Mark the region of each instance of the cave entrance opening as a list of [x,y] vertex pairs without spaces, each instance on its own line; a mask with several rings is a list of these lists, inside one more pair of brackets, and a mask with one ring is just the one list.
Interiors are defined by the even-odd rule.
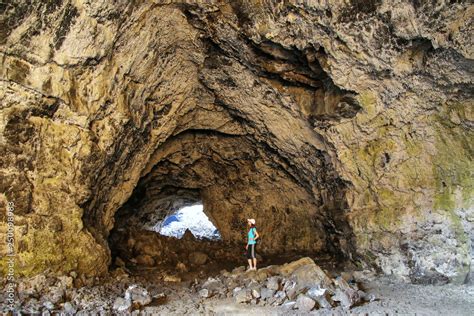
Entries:
[[156,182],[140,184],[130,198],[115,214],[115,225],[109,236],[108,241],[112,256],[112,266],[123,266],[135,273],[162,273],[158,271],[172,271],[185,279],[201,272],[206,274],[225,269],[232,269],[245,261],[241,247],[236,250],[236,245],[225,239],[217,222],[205,208],[205,204],[199,189],[170,186],[160,187],[155,187]]
[[197,239],[221,240],[221,236],[218,230],[204,212],[204,207],[202,203],[197,203],[193,205],[183,207],[169,215],[161,222],[153,226],[152,230],[164,236],[179,238],[180,240],[188,229]]

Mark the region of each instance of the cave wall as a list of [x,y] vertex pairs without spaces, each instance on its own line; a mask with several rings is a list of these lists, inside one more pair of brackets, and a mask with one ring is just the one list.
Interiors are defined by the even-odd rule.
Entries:
[[[255,212],[277,241],[302,249],[320,250],[329,247],[408,281],[465,281],[473,253],[473,169],[472,26],[473,6],[466,1],[432,3],[415,1],[226,1],[203,4],[164,4],[160,1],[71,1],[13,1],[2,7],[0,89],[2,95],[0,133],[2,205],[0,231],[6,233],[5,204],[14,201],[17,262],[16,271],[21,275],[37,274],[47,268],[60,272],[75,270],[88,275],[105,274],[110,258],[106,237],[114,225],[114,214],[132,195],[139,183],[169,182],[178,187],[200,189],[208,213],[226,238],[235,239],[237,233],[230,223]],[[307,230],[302,243],[273,228],[276,223]],[[6,260],[0,259],[2,272],[6,270]]]

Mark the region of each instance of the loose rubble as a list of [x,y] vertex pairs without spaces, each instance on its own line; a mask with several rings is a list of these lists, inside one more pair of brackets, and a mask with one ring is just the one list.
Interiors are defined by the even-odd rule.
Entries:
[[297,309],[303,312],[308,312],[314,309],[323,308],[327,309],[339,306],[346,310],[356,305],[361,304],[366,300],[366,294],[360,290],[355,282],[348,283],[342,276],[332,279],[311,259],[306,257],[281,266],[270,266],[254,271],[243,272],[244,267],[235,268],[231,273],[225,273],[216,278],[210,278],[196,288],[201,296],[207,298],[204,294],[211,291],[223,299],[230,292],[236,303],[249,304],[257,304],[263,306],[282,306],[288,309]]
[[[469,315],[474,305],[472,286],[445,286],[441,287],[394,283],[379,278],[374,279],[374,273],[369,270],[337,273],[333,270],[323,270],[308,257],[282,265],[273,265],[254,271],[245,271],[245,267],[241,266],[230,271],[222,270],[217,274],[187,278],[190,272],[179,274],[170,266],[170,270],[148,269],[132,273],[125,267],[119,267],[112,271],[106,278],[95,281],[73,273],[65,277],[55,277],[49,273],[27,279],[18,280],[16,312],[24,314],[63,315],[119,314],[144,315],[196,315],[245,313],[250,314],[302,315],[316,313],[324,315],[367,314],[384,314],[388,313],[411,314],[431,314],[432,308],[426,304],[439,304],[439,314]],[[183,282],[164,282],[165,276],[183,278]],[[7,306],[0,304],[0,313],[7,313]],[[0,294],[0,302],[5,298]],[[357,285],[364,286],[364,291]]]

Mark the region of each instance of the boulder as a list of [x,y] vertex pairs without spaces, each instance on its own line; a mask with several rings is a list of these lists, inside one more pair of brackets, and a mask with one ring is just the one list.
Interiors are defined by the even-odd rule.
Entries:
[[307,287],[311,287],[318,284],[325,288],[334,289],[333,282],[319,266],[315,264],[313,260],[309,258],[303,258],[289,264],[284,265],[280,270],[283,276],[291,276],[296,281],[298,290],[299,289]]
[[314,264],[314,262],[311,258],[307,257],[305,257],[298,260],[287,263],[279,267],[278,268],[279,273],[286,276],[290,275],[297,269],[302,266],[310,265]]

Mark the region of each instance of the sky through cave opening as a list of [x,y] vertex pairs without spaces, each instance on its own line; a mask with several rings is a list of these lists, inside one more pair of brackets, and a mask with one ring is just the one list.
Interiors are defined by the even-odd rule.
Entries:
[[204,212],[204,208],[202,203],[198,203],[190,206],[186,206],[179,209],[175,212],[169,215],[161,222],[156,224],[152,229],[162,235],[178,238],[182,238],[186,230],[189,229],[194,236],[200,239],[221,240],[221,236],[220,233]]

